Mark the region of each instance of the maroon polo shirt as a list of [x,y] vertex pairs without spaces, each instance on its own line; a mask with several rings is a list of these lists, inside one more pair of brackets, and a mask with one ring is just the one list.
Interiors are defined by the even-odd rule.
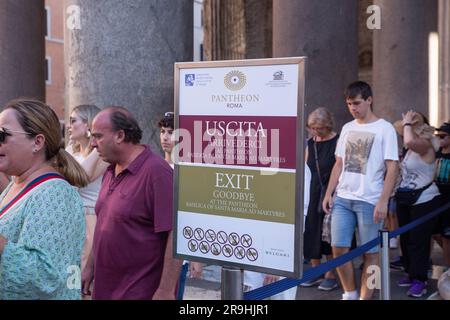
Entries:
[[94,288],[93,299],[151,299],[158,286],[161,277],[168,234],[172,227],[172,207],[173,193],[172,170],[165,160],[151,151],[149,147],[145,145],[145,150],[122,172],[116,178],[114,172],[115,165],[111,165],[104,175],[101,188],[95,209],[97,217],[93,246],[95,263],[94,276]]

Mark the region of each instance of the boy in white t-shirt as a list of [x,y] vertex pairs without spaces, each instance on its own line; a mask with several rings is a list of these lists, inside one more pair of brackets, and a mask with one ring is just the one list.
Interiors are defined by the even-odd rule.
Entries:
[[[351,246],[352,237],[357,226],[361,245],[377,237],[383,221],[386,217],[388,208],[388,201],[393,189],[398,173],[398,160],[397,137],[394,127],[388,122],[377,117],[372,111],[372,92],[370,87],[366,82],[358,81],[348,85],[345,94],[347,106],[354,119],[343,126],[336,149],[336,162],[333,168],[323,203],[324,210],[332,213],[331,235],[333,254],[335,258],[348,252]],[[358,300],[352,263],[349,262],[337,268],[338,275],[344,289],[343,300]],[[371,299],[373,292],[367,285],[367,268],[371,265],[378,265],[378,246],[364,253],[364,267],[361,282],[361,293],[359,298],[364,300]],[[337,196],[333,202],[332,196],[335,191]]]

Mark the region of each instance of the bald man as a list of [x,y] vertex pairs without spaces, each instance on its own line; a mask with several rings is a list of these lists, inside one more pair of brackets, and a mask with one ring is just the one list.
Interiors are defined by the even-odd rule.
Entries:
[[172,213],[173,193],[172,168],[160,156],[153,153],[148,146],[140,144],[142,131],[131,113],[123,107],[107,107],[94,118],[92,125],[92,143],[103,160],[111,164],[105,173],[96,207],[97,223],[94,235],[93,256],[89,261],[90,265],[82,275],[82,290],[86,295],[90,284],[95,279],[92,299],[175,299],[177,283],[182,261],[172,258]]

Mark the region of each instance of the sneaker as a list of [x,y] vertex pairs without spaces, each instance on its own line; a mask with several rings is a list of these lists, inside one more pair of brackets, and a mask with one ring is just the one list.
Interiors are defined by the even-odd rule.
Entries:
[[337,283],[336,279],[329,278],[325,278],[320,284],[318,288],[320,290],[326,291],[330,291],[338,287],[338,283]]
[[312,287],[320,284],[323,280],[323,278],[317,278],[315,279],[314,279],[304,282],[299,285],[302,287]]
[[408,277],[410,276],[405,276],[404,278],[400,279],[397,283],[398,286],[401,287],[410,287],[413,283],[413,281]]
[[389,248],[398,248],[398,242],[397,238],[393,238],[389,239]]
[[356,291],[354,292],[344,292],[342,295],[342,299],[340,300],[359,300],[359,297]]
[[418,298],[422,297],[427,292],[426,285],[427,285],[426,282],[421,281],[417,280],[414,279],[410,288],[407,293],[409,297],[410,296]]
[[399,270],[403,270],[404,268],[403,262],[403,258],[402,256],[398,256],[398,257],[394,259],[394,260],[390,262],[390,267],[393,269]]

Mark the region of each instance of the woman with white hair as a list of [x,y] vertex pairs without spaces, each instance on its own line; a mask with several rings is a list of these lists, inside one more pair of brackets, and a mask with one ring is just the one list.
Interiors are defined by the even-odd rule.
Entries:
[[[305,259],[310,259],[312,267],[318,266],[321,262],[322,256],[326,256],[327,260],[332,260],[332,252],[330,240],[324,241],[324,230],[323,225],[325,213],[322,209],[322,202],[330,177],[332,169],[335,163],[335,152],[336,146],[339,136],[334,130],[334,120],[330,111],[322,106],[314,110],[309,114],[307,123],[311,136],[307,143],[305,155],[306,161],[308,166],[311,171],[310,202],[306,218],[304,236],[304,255]],[[319,290],[329,291],[339,287],[332,269],[325,274],[324,278],[321,277],[302,283],[301,286],[306,287],[312,287],[318,285]]]

